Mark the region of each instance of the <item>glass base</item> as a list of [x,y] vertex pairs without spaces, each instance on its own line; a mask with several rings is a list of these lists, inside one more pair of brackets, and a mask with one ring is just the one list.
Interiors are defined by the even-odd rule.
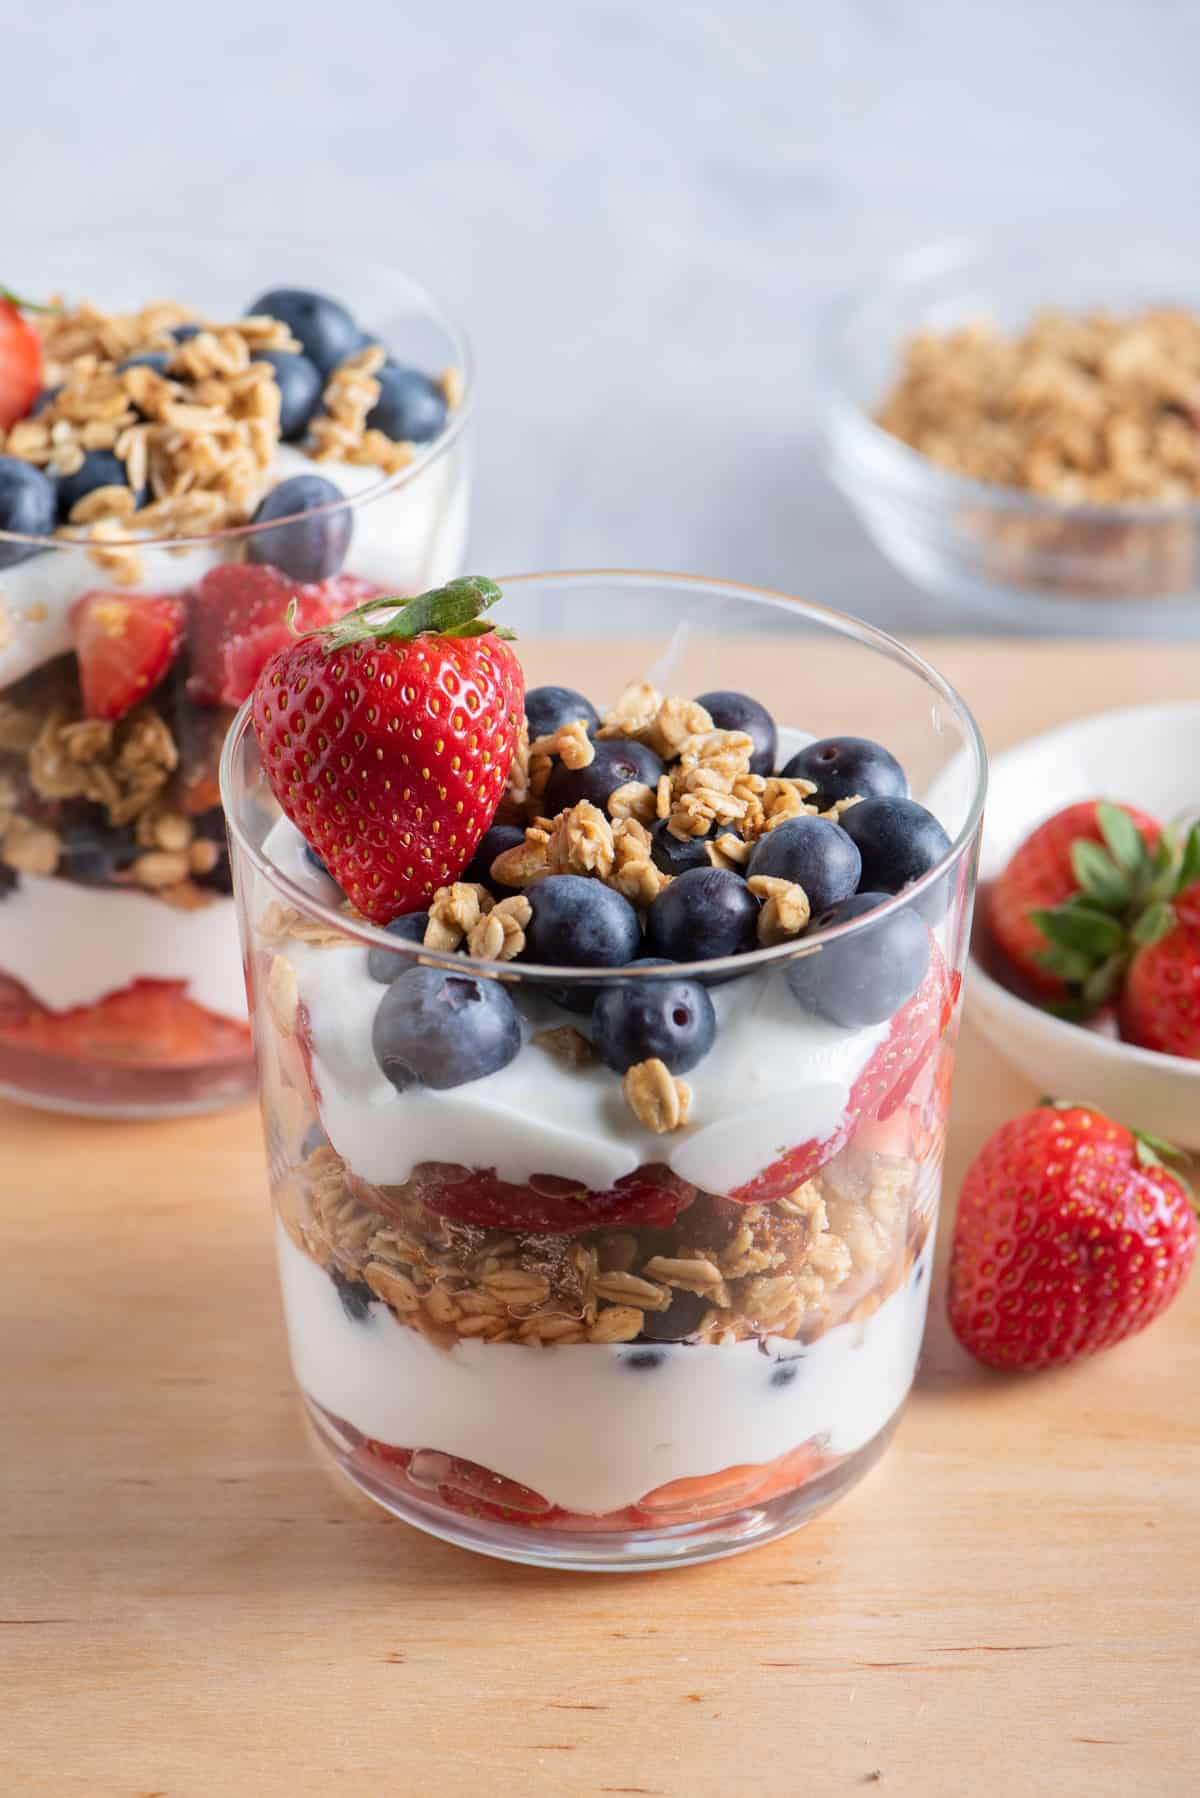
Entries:
[[883,1455],[898,1426],[900,1411],[863,1447],[796,1488],[765,1501],[694,1522],[655,1529],[577,1531],[497,1522],[457,1512],[444,1504],[423,1502],[389,1476],[387,1462],[375,1459],[369,1464],[327,1414],[305,1397],[306,1416],[322,1458],[358,1491],[407,1524],[457,1546],[512,1562],[584,1572],[622,1572],[662,1570],[727,1557],[774,1540],[801,1527],[852,1490]]
[[78,1061],[21,1050],[0,1049],[0,1097],[39,1109],[66,1114],[116,1119],[145,1119],[206,1113],[230,1108],[254,1098],[256,1087],[254,1062],[246,1057],[190,1068],[156,1068]]

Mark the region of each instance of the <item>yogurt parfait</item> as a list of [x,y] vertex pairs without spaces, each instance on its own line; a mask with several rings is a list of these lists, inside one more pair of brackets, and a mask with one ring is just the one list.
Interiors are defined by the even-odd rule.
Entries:
[[[227,744],[223,774],[259,1058],[282,1289],[294,1370],[317,1437],[352,1481],[398,1515],[454,1541],[513,1558],[592,1567],[655,1566],[731,1552],[795,1526],[851,1486],[885,1448],[913,1378],[923,1332],[983,776],[982,752],[969,714],[933,672],[863,625],[710,583],[663,577],[573,576],[492,582],[461,580],[414,600],[372,599],[272,656]],[[661,640],[606,645],[587,631],[606,584],[641,594]],[[911,762],[872,732],[877,709],[900,727]],[[578,643],[562,636],[564,606],[580,620]],[[759,667],[761,684],[710,677]],[[936,780],[940,816],[919,801]],[[845,729],[814,732],[836,710]]]
[[[262,285],[232,252],[193,272],[197,287],[176,301],[131,288],[138,271],[108,269],[115,298],[62,279],[62,297],[0,295],[0,1092],[45,1105],[122,1115],[207,1108],[253,1089],[249,1027],[217,773],[222,738],[264,664],[298,630],[322,625],[382,590],[409,595],[457,573],[463,553],[467,507],[465,347],[428,298],[399,276],[364,278],[352,305],[315,286]],[[354,292],[356,271],[339,261],[328,278]],[[5,268],[24,294],[33,275]]]

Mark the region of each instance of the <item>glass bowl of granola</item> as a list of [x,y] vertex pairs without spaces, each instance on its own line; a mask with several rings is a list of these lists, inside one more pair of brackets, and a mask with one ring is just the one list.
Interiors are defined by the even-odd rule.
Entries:
[[[196,242],[153,253],[103,246],[9,252],[4,273],[25,298],[0,295],[0,1092],[35,1104],[104,1115],[149,1115],[222,1106],[253,1091],[249,1025],[217,771],[222,738],[264,661],[292,632],[337,615],[382,589],[409,595],[459,572],[466,537],[471,364],[463,333],[424,289],[396,270],[332,248]],[[167,286],[182,299],[154,299]]]
[[[794,1528],[855,1485],[887,1447],[915,1371],[928,1299],[944,1137],[985,775],[983,747],[965,705],[933,670],[884,635],[841,615],[695,577],[590,572],[506,580],[497,614],[517,638],[436,636],[436,611],[396,642],[379,608],[275,658],[228,737],[221,771],[255,1025],[280,1277],[295,1374],[317,1443],[352,1482],[397,1516],[457,1543],[518,1560],[596,1569],[667,1566],[734,1552]],[[598,621],[635,604],[643,632],[617,643]],[[464,810],[473,827],[450,855]],[[919,802],[937,786],[937,817]]]
[[953,604],[975,608],[1030,629],[1174,633],[1200,625],[1200,272],[1165,253],[1057,238],[1051,243],[941,245],[905,257],[832,313],[827,338],[827,451],[831,473],[884,553],[911,579]]

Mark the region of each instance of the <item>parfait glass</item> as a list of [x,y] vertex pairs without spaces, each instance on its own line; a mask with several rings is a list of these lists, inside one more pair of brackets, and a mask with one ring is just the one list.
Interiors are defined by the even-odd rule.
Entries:
[[[256,1040],[282,1294],[295,1376],[319,1447],[361,1491],[404,1520],[461,1545],[516,1560],[596,1570],[668,1566],[732,1553],[791,1530],[850,1490],[887,1448],[915,1372],[929,1292],[950,1083],[985,779],[983,744],[965,704],[933,669],[892,639],[847,616],[730,584],[683,576],[598,572],[523,576],[501,583],[527,681],[580,688],[603,712],[630,681],[648,679],[666,695],[740,689],[768,706],[781,730],[777,765],[810,740],[843,731],[884,741],[948,832],[949,851],[924,877],[864,916],[727,959],[616,970],[468,960],[356,918],[274,805],[245,710],[229,735],[221,771]],[[522,1047],[502,1070],[447,1090],[390,1084],[372,1050],[373,1025],[384,995],[421,964],[499,986],[519,1019]],[[704,1060],[647,1106],[593,1053],[590,1007],[616,984],[643,989],[682,978],[699,982],[712,1001],[716,1035]]]
[[[333,243],[273,243],[269,236],[250,243],[207,242],[14,247],[5,270],[26,294],[94,304],[73,335],[85,362],[55,366],[48,342],[46,403],[0,436],[0,458],[32,461],[56,487],[58,530],[36,538],[0,527],[0,1093],[38,1106],[100,1115],[141,1116],[206,1110],[251,1096],[255,1087],[249,1021],[217,772],[223,736],[298,599],[301,624],[347,608],[374,590],[414,594],[460,573],[466,538],[473,378],[468,343],[441,305],[404,273]],[[336,391],[329,370],[308,369],[321,441],[262,403],[255,382],[277,333],[238,329],[258,295],[284,281],[343,301],[360,336],[342,349],[388,365],[415,372],[427,406],[419,443],[363,441],[370,422],[354,370]],[[122,422],[110,449],[141,462],[147,484],[137,501],[111,487],[71,506],[84,446],[109,442],[114,407]],[[240,522],[225,501],[245,476],[246,456],[258,456],[259,472]],[[56,421],[52,395],[82,367],[73,419]],[[268,521],[251,511],[285,482],[291,497]],[[171,323],[183,310],[200,322],[228,321],[212,338]],[[144,350],[143,367],[125,375],[121,345]],[[159,375],[185,383],[172,398]]]

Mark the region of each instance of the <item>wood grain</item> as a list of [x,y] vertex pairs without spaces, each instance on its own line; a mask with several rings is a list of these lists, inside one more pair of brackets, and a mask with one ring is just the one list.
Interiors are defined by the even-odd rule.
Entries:
[[[1195,1283],[1154,1330],[1092,1364],[1024,1383],[983,1374],[952,1344],[936,1294],[917,1391],[889,1457],[844,1505],[793,1538],[727,1563],[670,1574],[613,1578],[561,1575],[493,1564],[427,1539],[347,1497],[311,1456],[293,1397],[275,1288],[256,1115],[131,1126],[62,1119],[0,1108],[4,1197],[0,1353],[6,1449],[0,1611],[0,1790],[64,1798],[193,1798],[358,1793],[718,1795],[764,1790],[789,1794],[1183,1794],[1197,1790],[1195,1614],[1200,1553],[1200,1290]],[[974,704],[993,747],[1097,706],[1200,692],[1200,650],[956,642],[928,648]],[[954,1101],[948,1193],[984,1132],[1033,1096],[967,1028]]]

